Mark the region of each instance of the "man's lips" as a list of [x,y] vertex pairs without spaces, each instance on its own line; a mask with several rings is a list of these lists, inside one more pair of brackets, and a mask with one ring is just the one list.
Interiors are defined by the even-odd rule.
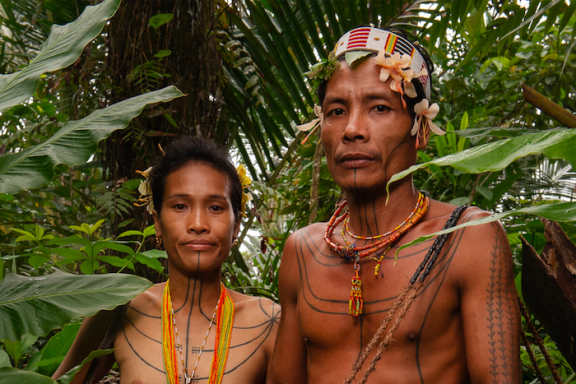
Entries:
[[200,251],[207,250],[216,245],[206,240],[192,240],[192,241],[185,243],[184,246],[191,250],[196,251]]
[[350,153],[344,155],[340,157],[338,161],[343,167],[348,168],[359,168],[364,167],[373,162],[375,160],[370,156],[365,154],[359,153]]

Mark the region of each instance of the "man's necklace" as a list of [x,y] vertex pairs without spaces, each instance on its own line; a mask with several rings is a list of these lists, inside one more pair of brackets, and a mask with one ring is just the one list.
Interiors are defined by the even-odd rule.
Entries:
[[[177,369],[177,362],[176,351],[179,351],[185,383],[190,384],[193,378],[203,351],[211,329],[216,319],[217,329],[214,354],[208,384],[220,383],[223,375],[228,355],[231,332],[235,311],[234,305],[225,287],[221,283],[221,292],[218,300],[206,334],[193,370],[190,376],[188,376],[188,371],[184,362],[183,347],[179,339],[169,288],[169,282],[167,282],[164,290],[162,304],[162,342],[164,361],[169,384],[179,384]],[[173,345],[176,339],[177,345]]]
[[[349,304],[349,314],[356,317],[362,313],[363,306],[363,302],[361,286],[361,279],[359,275],[360,265],[360,260],[367,258],[376,261],[375,274],[377,276],[380,269],[381,263],[385,255],[395,242],[407,231],[411,228],[423,217],[427,210],[430,198],[426,192],[420,192],[418,200],[414,209],[407,219],[394,229],[386,233],[380,235],[363,237],[352,234],[348,228],[349,213],[348,211],[339,216],[341,212],[347,203],[346,200],[340,204],[329,221],[324,236],[325,240],[332,250],[338,254],[341,258],[354,262],[354,268],[355,274],[352,280],[352,286]],[[330,238],[333,234],[335,228],[344,221],[341,234],[346,244],[345,246],[332,242]],[[353,238],[361,240],[379,240],[371,244],[357,247],[356,244],[350,244],[345,235],[344,230]],[[383,253],[379,257],[371,256],[371,255],[383,249]]]

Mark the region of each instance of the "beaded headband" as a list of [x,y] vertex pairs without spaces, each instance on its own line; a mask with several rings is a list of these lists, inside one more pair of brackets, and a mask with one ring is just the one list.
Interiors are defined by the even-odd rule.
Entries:
[[335,58],[337,59],[347,52],[356,51],[368,51],[378,53],[383,50],[391,56],[395,53],[399,53],[402,56],[408,55],[411,59],[410,66],[415,72],[419,74],[418,78],[423,86],[427,100],[431,102],[431,91],[429,70],[423,57],[416,48],[413,43],[406,39],[389,31],[371,27],[361,27],[349,31],[340,38],[334,49]]

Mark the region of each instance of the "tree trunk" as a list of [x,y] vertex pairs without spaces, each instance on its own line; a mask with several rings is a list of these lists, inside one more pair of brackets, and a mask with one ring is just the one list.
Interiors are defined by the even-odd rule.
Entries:
[[[187,95],[168,104],[161,105],[135,119],[128,128],[109,137],[103,151],[103,165],[110,180],[119,180],[123,178],[134,178],[136,169],[145,170],[154,156],[160,153],[157,144],[167,142],[166,137],[187,134],[214,138],[219,108],[222,68],[215,32],[218,27],[217,10],[218,2],[211,0],[148,0],[144,1],[123,1],[117,13],[111,20],[108,32],[108,45],[101,49],[108,49],[107,67],[111,82],[110,104],[169,85],[175,85]],[[174,18],[156,29],[148,23],[152,17],[160,14],[172,14]],[[154,57],[159,53],[167,53],[171,54],[162,58]]]

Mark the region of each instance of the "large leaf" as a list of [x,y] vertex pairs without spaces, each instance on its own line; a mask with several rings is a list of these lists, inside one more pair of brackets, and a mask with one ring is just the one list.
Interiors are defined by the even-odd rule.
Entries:
[[516,159],[533,154],[541,153],[552,159],[564,159],[574,166],[576,165],[576,129],[561,129],[563,130],[548,131],[501,140],[471,148],[467,150],[412,166],[406,170],[393,175],[387,185],[388,191],[390,184],[405,177],[419,169],[433,165],[440,166],[451,166],[463,172],[470,173],[478,173],[499,171],[505,168]]
[[[80,327],[80,323],[73,323],[75,324],[70,324],[63,328],[63,330],[52,337],[46,344],[42,350],[42,359],[37,364],[39,373],[51,376],[57,369],[61,361],[66,355],[76,336]],[[57,360],[49,364],[46,363],[52,360]]]
[[69,66],[77,60],[86,45],[92,40],[99,35],[107,20],[115,14],[121,0],[106,0],[99,5],[87,7],[77,20],[63,26],[54,25],[47,40],[42,46],[41,50],[37,57],[32,60],[30,64],[20,71],[12,74],[0,75],[0,112],[1,112],[30,98],[36,89],[39,78],[43,73],[54,71]]
[[21,370],[16,368],[10,367],[0,368],[0,384],[57,384],[57,382],[49,377],[33,372]]
[[531,214],[536,215],[555,221],[567,221],[571,222],[576,221],[576,203],[572,202],[566,202],[562,203],[554,203],[522,208],[491,215],[464,223],[451,228],[439,231],[428,235],[422,236],[410,242],[399,247],[396,252],[396,256],[403,249],[407,248],[413,245],[421,243],[433,237],[453,232],[466,227],[475,226],[490,223],[512,215],[525,214]]
[[18,369],[11,367],[0,368],[0,384],[69,384],[80,369],[96,357],[109,354],[114,351],[110,349],[108,350],[100,350],[92,351],[86,359],[80,364],[72,369],[64,375],[57,381],[49,377],[33,372]]
[[42,336],[46,334],[51,330],[62,326],[68,323],[74,318],[92,315],[102,309],[110,310],[128,301],[151,286],[150,282],[143,278],[137,276],[122,274],[92,275],[77,275],[62,273],[56,273],[50,275],[38,277],[32,277],[10,274],[0,283],[0,339],[7,339],[13,341],[20,340],[22,335],[27,334]]
[[73,166],[85,163],[95,152],[98,142],[107,137],[115,130],[125,128],[132,119],[140,114],[147,104],[166,102],[183,95],[176,87],[170,86],[163,89],[134,97],[100,110],[96,110],[83,119],[66,123],[54,136],[42,143],[17,153],[0,156],[0,193],[16,193],[22,190],[41,187],[52,179],[54,167],[59,164],[65,164]]

